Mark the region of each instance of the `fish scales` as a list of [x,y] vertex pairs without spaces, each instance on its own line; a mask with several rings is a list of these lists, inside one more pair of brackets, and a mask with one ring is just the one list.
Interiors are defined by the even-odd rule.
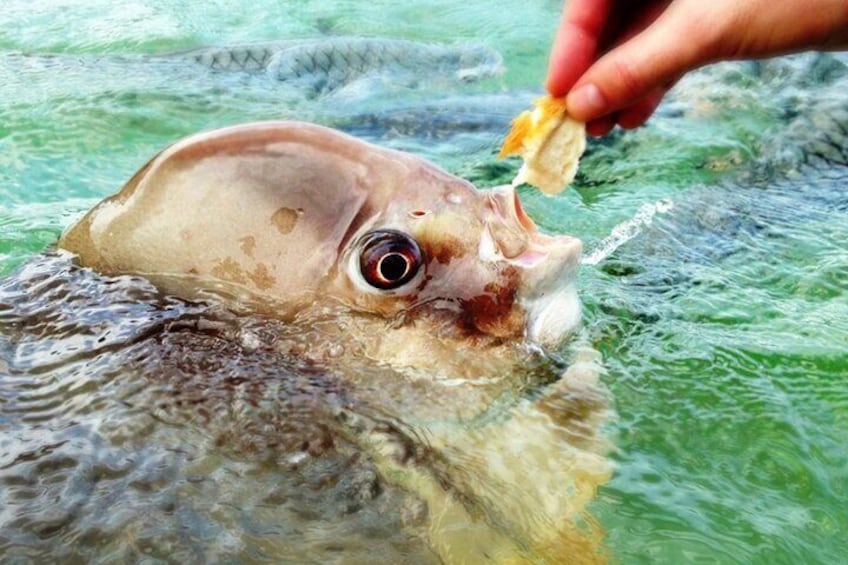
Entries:
[[279,81],[288,81],[309,76],[313,84],[321,85],[320,90],[329,91],[372,72],[392,70],[448,73],[453,72],[458,76],[485,76],[497,74],[500,68],[500,56],[494,50],[470,46],[449,46],[418,43],[406,40],[363,38],[334,38],[318,40],[290,41],[241,47],[225,47],[191,52],[194,62],[222,71],[265,71]]
[[199,63],[208,66],[214,70],[228,71],[235,70],[243,71],[258,70],[263,70],[271,54],[265,49],[237,48],[222,50],[216,50],[200,53],[195,56],[194,60]]

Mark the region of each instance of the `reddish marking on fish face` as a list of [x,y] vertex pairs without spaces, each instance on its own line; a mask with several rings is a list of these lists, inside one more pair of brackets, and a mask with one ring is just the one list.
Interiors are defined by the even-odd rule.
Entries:
[[428,238],[424,241],[418,241],[428,261],[435,261],[441,264],[446,265],[450,263],[452,259],[463,257],[468,252],[463,242],[459,238],[448,235],[444,235],[438,238]]
[[272,287],[278,280],[270,274],[270,271],[266,264],[259,262],[253,272],[247,273],[247,277],[261,290],[266,290]]
[[518,336],[523,334],[525,313],[516,303],[516,299],[520,274],[516,268],[510,267],[502,272],[501,281],[488,283],[483,290],[483,294],[467,300],[463,302],[463,309],[468,323],[479,331],[498,337],[505,337]]
[[241,265],[230,257],[225,257],[227,258],[217,260],[219,261],[211,271],[212,275],[222,280],[235,283],[242,284],[246,283],[247,279],[246,274]]

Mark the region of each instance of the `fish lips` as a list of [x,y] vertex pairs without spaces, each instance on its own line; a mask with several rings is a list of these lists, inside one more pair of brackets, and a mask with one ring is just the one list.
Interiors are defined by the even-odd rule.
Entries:
[[580,305],[574,282],[582,251],[582,242],[577,238],[566,235],[553,236],[540,233],[534,221],[525,213],[513,186],[497,186],[490,191],[489,196],[494,214],[482,236],[480,247],[480,258],[485,261],[501,261],[516,268],[522,275],[517,299],[526,312],[526,333],[528,338],[545,346],[554,346],[576,327],[580,319]]

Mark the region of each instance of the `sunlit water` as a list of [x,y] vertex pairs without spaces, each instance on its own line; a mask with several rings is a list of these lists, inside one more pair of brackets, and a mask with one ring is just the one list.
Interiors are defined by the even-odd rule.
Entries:
[[[298,118],[333,125],[376,142],[418,153],[484,187],[509,181],[516,164],[495,161],[494,151],[511,117],[539,92],[559,2],[494,7],[488,2],[224,2],[191,4],[156,2],[7,2],[0,16],[0,270],[6,276],[0,289],[0,546],[5,558],[44,560],[46,555],[116,561],[149,555],[163,559],[326,560],[430,562],[436,557],[422,536],[427,479],[381,482],[386,466],[364,452],[349,423],[333,424],[346,409],[374,425],[383,416],[335,373],[311,369],[302,356],[261,349],[264,343],[298,341],[291,328],[169,298],[142,280],[106,281],[69,269],[66,258],[34,259],[80,214],[119,185],[162,146],[198,130],[257,119]],[[580,283],[586,335],[603,356],[604,382],[617,417],[604,424],[616,470],[588,506],[611,556],[621,562],[838,563],[848,552],[848,230],[845,75],[840,63],[808,57],[795,62],[715,67],[685,81],[649,127],[592,144],[575,187],[553,200],[528,190],[521,194],[527,210],[547,231],[581,236],[587,247]],[[477,83],[392,90],[358,90],[327,98],[299,96],[264,78],[190,70],[144,58],[201,46],[325,36],[364,35],[450,43],[479,42],[503,55],[504,75]],[[461,490],[462,472],[421,458],[421,467],[435,469]],[[257,373],[275,375],[274,385],[236,378]],[[532,390],[554,369],[542,368],[524,384]],[[476,492],[486,519],[488,498],[516,494]],[[529,537],[516,526],[491,529]],[[208,374],[202,383],[181,376]],[[325,439],[303,447],[303,437]]]

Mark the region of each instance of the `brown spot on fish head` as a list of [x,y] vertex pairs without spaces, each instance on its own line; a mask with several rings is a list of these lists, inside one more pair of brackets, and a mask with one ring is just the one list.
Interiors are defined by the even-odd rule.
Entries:
[[253,253],[256,247],[256,241],[255,237],[251,235],[252,236],[246,236],[239,239],[241,249],[244,254],[253,259]]
[[187,241],[191,240],[192,236],[191,232],[188,230],[183,229],[179,233],[180,237],[182,241]]
[[462,306],[466,324],[481,332],[498,337],[519,337],[523,334],[526,314],[516,300],[520,279],[520,273],[513,267],[509,267],[503,271],[498,281],[486,284],[482,294],[463,301]]
[[458,213],[443,211],[436,214],[429,214],[420,218],[414,227],[413,235],[422,249],[428,261],[435,261],[444,265],[449,264],[452,260],[466,256],[475,247],[476,241],[469,235],[475,233],[475,225],[474,221]]
[[257,288],[261,290],[266,290],[272,287],[276,282],[276,278],[271,275],[267,265],[263,263],[259,263],[254,270],[247,275]]
[[304,212],[302,209],[294,209],[286,207],[280,207],[271,217],[271,221],[279,232],[284,235],[292,232],[300,215]]
[[217,278],[223,280],[240,284],[245,284],[247,281],[247,277],[245,272],[239,263],[235,261],[232,257],[226,257],[226,258],[218,260],[218,264],[211,270],[211,274]]
[[463,243],[460,239],[447,235],[438,238],[425,240],[421,245],[425,255],[428,259],[446,265],[450,263],[453,258],[458,258],[464,256],[467,251]]

